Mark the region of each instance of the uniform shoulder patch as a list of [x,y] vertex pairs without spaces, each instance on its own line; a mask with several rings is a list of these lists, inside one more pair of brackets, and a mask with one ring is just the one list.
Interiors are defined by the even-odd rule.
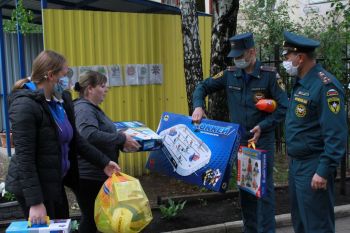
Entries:
[[331,83],[333,81],[327,76],[326,75],[326,74],[322,72],[320,72],[318,73],[320,80],[321,78],[322,83],[326,85],[327,84]]
[[282,79],[278,73],[276,73],[276,80],[279,87],[284,91],[285,91],[285,85]]
[[227,69],[229,71],[236,71],[237,69],[237,67],[235,66],[228,66]]
[[277,72],[277,71],[276,67],[268,66],[260,66],[260,70],[270,72]]
[[222,71],[218,73],[211,78],[216,79],[223,77],[222,76],[224,75],[224,71]]
[[329,109],[335,114],[336,114],[340,111],[341,107],[340,102],[340,98],[335,96],[333,97],[331,97],[327,98],[327,101]]

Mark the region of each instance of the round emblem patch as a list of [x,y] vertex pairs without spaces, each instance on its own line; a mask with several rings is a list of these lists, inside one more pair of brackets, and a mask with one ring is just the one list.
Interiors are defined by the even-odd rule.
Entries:
[[297,117],[305,117],[306,113],[307,113],[305,105],[301,104],[297,104],[296,108],[295,109],[295,113]]
[[254,95],[254,101],[257,102],[260,100],[265,98],[265,94],[262,92],[256,92]]

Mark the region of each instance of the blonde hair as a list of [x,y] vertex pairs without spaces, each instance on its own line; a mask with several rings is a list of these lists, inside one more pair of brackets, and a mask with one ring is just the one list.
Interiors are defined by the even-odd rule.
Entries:
[[74,90],[78,92],[80,97],[85,97],[86,95],[86,91],[88,86],[96,87],[97,85],[101,85],[106,83],[107,81],[107,77],[101,73],[94,71],[87,71],[80,75],[79,80],[76,84],[75,82]]
[[50,71],[54,74],[56,74],[61,71],[63,67],[66,62],[66,60],[64,56],[54,51],[50,50],[44,50],[35,58],[32,65],[32,69],[31,80],[36,83],[40,83],[46,80],[48,76],[48,72]]

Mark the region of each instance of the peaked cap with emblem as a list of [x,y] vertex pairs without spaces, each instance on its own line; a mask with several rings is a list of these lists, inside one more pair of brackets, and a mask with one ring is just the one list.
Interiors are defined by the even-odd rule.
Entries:
[[239,34],[234,36],[229,39],[231,46],[231,50],[227,57],[230,57],[235,58],[241,56],[244,52],[244,51],[253,47],[254,47],[254,43],[253,34],[251,33],[245,33],[243,34]]
[[304,37],[305,36],[298,35],[294,33],[286,31],[284,31],[284,41],[283,45],[284,49],[282,54],[285,55],[291,52],[305,52],[303,53],[313,52],[320,44],[320,42],[315,40]]

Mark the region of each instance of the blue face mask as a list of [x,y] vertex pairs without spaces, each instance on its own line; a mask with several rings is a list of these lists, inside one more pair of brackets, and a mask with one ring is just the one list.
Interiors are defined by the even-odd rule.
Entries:
[[66,76],[64,76],[59,79],[58,83],[55,84],[54,89],[55,94],[59,94],[58,95],[58,96],[56,95],[56,97],[60,98],[62,95],[63,91],[68,89],[69,87],[69,78]]

